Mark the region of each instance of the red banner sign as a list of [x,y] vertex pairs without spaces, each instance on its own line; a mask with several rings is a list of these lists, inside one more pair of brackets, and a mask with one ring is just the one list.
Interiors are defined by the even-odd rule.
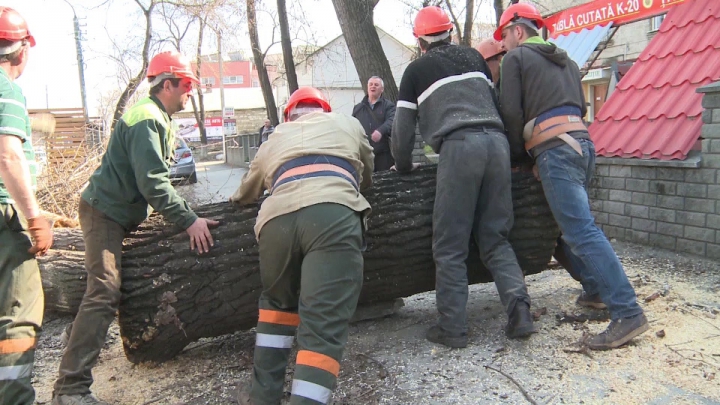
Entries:
[[583,29],[590,29],[598,25],[606,25],[610,23],[617,25],[631,22],[647,18],[667,12],[667,8],[692,0],[597,0],[556,13],[545,19],[545,24],[550,32],[550,36],[554,38],[560,35],[581,31]]

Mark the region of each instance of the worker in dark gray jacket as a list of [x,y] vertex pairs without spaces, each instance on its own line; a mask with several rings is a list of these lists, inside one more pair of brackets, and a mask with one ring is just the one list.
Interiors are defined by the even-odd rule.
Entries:
[[411,161],[417,122],[423,139],[439,154],[436,194],[433,217],[433,253],[436,266],[436,300],[440,321],[427,332],[427,340],[453,347],[465,347],[467,343],[467,322],[466,307],[468,292],[466,261],[471,233],[475,237],[483,263],[490,270],[509,319],[505,332],[509,338],[525,337],[536,331],[530,311],[530,300],[521,270],[507,237],[513,224],[513,210],[509,148],[497,107],[489,67],[475,49],[450,44],[451,22],[443,10],[437,7],[425,7],[416,15],[414,33],[424,54],[406,68],[401,82],[391,145],[398,172],[407,172],[415,168]]
[[[507,127],[513,160],[517,165],[535,162],[534,171],[541,181],[549,205],[562,233],[562,238],[570,267],[578,273],[588,296],[577,301],[582,305],[598,307],[598,302],[608,307],[612,321],[605,331],[584,341],[590,349],[603,350],[619,347],[649,329],[648,322],[636,300],[636,295],[615,252],[605,236],[596,225],[590,209],[587,188],[592,178],[595,164],[595,147],[581,118],[587,113],[578,66],[568,58],[566,52],[538,37],[538,30],[545,25],[540,14],[531,4],[519,3],[511,5],[503,14],[494,38],[502,41],[508,52],[501,62],[500,96],[504,121]],[[596,293],[601,300],[592,297]]]
[[390,143],[391,131],[396,109],[394,104],[383,96],[384,86],[383,80],[379,76],[374,76],[369,79],[367,89],[367,96],[359,103],[354,107],[352,116],[359,120],[365,131],[374,153],[374,168],[375,172],[388,170],[395,164],[390,149]]

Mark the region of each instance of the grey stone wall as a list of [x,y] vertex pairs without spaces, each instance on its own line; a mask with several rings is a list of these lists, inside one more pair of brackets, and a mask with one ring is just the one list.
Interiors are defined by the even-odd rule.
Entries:
[[720,259],[720,82],[700,88],[698,92],[704,93],[702,104],[705,110],[702,116],[702,152],[690,156],[684,161],[656,162],[633,159],[607,159],[599,158],[592,187],[589,191],[592,209],[597,223],[609,238],[651,245],[677,251]]

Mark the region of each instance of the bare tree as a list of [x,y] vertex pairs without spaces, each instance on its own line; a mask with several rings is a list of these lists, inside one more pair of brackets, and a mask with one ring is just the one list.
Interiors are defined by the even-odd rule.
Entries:
[[343,34],[363,88],[366,92],[367,81],[373,76],[379,76],[383,78],[385,86],[384,96],[394,102],[397,100],[398,92],[393,74],[374,25],[373,10],[379,0],[332,0]]
[[159,7],[159,12],[168,29],[173,45],[178,52],[181,52],[181,44],[196,19],[195,16],[188,17],[183,15],[181,7],[164,3]]
[[152,14],[154,7],[158,4],[158,0],[150,0],[147,6],[143,5],[142,0],[134,0],[142,11],[145,21],[145,33],[141,55],[141,69],[133,78],[129,80],[124,90],[121,94],[116,105],[111,125],[113,129],[117,121],[121,118],[130,99],[135,92],[142,81],[145,77],[149,63],[149,54],[152,38],[153,31],[152,20]]
[[298,81],[295,69],[292,46],[291,41],[288,22],[288,17],[285,0],[277,0],[278,15],[281,37],[281,42],[283,54],[283,58],[289,90],[291,94],[298,89]]
[[259,41],[255,0],[246,0],[247,12],[247,21],[252,51],[264,99],[268,116],[273,125],[278,125],[279,121],[274,96],[265,63],[265,59],[266,53],[261,52]]
[[[479,20],[480,5],[484,1],[468,0],[398,0],[406,6],[409,14],[414,15],[423,7],[432,6],[436,6],[445,9],[449,16],[453,25],[453,36],[459,44],[471,46],[478,40],[487,37],[491,24]],[[509,0],[492,0],[496,8],[496,19],[498,22],[503,10],[502,5],[504,1],[511,1]]]

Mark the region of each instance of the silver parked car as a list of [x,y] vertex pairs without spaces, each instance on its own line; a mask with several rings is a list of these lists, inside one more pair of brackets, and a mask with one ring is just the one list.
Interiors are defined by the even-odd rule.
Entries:
[[181,137],[177,137],[175,141],[175,147],[174,156],[171,163],[170,170],[170,179],[187,179],[187,183],[192,184],[197,183],[197,176],[195,163],[191,149]]

